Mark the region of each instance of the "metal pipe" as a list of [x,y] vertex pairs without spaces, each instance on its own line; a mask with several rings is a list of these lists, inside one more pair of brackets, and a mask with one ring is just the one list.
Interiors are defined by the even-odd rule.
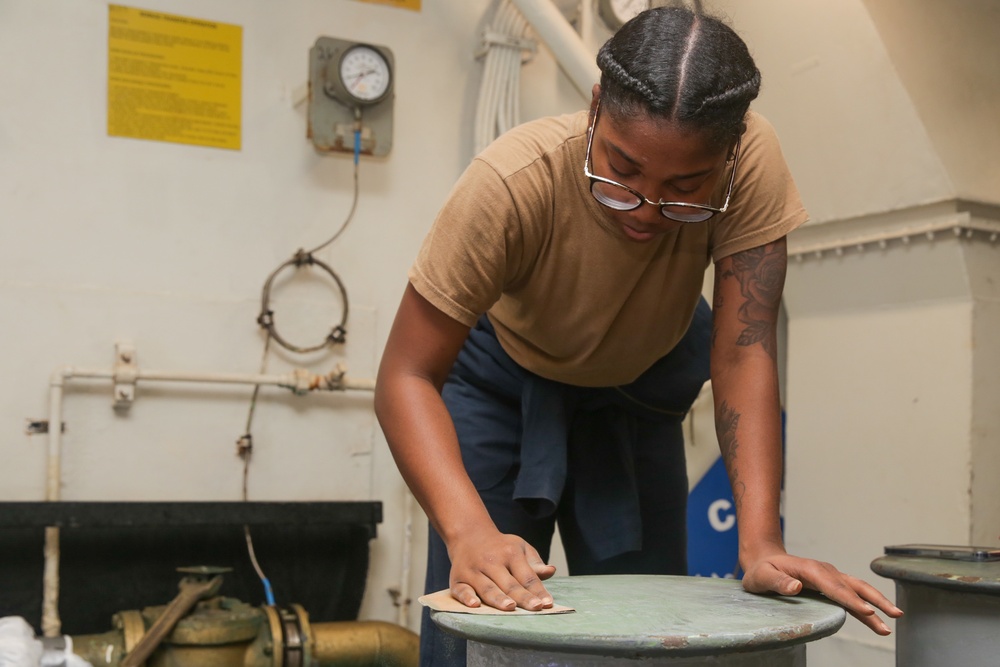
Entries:
[[311,624],[314,641],[313,659],[317,667],[407,667],[416,666],[419,661],[419,635],[402,627],[390,623],[378,621],[360,621],[356,622],[332,622]]
[[55,527],[45,527],[43,585],[42,616],[41,623],[44,637],[52,638],[59,637],[61,633],[61,621],[58,608],[59,596],[59,568],[60,560],[59,529]]
[[511,0],[531,26],[550,50],[558,63],[585,100],[590,101],[593,85],[599,82],[600,72],[595,60],[595,56],[584,44],[580,37],[551,0]]
[[[326,375],[318,375],[300,368],[282,375],[188,372],[136,369],[134,380],[203,383],[239,384],[277,386],[290,389],[298,394],[319,390],[345,390],[374,391],[375,383],[373,379],[348,378],[340,368]],[[48,444],[46,456],[46,500],[55,502],[61,499],[62,404],[66,381],[74,378],[115,380],[115,371],[66,366],[53,372],[50,379],[48,429]],[[57,527],[46,527],[45,532],[41,627],[45,638],[59,637],[61,633],[61,621],[58,608],[59,592],[60,535]]]
[[[378,621],[345,621],[309,624],[304,630],[306,635],[311,638],[309,667],[416,667],[419,662],[419,636],[411,631],[390,623]],[[275,628],[267,629],[267,624],[262,622],[260,635],[253,641],[242,641],[218,645],[174,645],[169,640],[160,645],[147,664],[164,665],[184,665],[188,667],[204,667],[221,664],[233,664],[233,656],[242,652],[239,664],[249,667],[269,667],[284,664],[279,652],[275,655],[275,647],[280,648],[280,637],[275,636]],[[81,635],[70,637],[75,654],[95,665],[105,665],[109,667],[124,667],[129,655],[128,641],[121,628],[107,633],[96,635]]]
[[[52,374],[50,381],[48,442],[46,466],[46,501],[60,501],[61,491],[61,458],[62,406],[63,390],[67,369],[63,369]],[[43,551],[44,559],[41,626],[44,637],[53,638],[61,636],[61,621],[58,609],[60,552],[59,542],[60,536],[58,527],[46,527]]]
[[[267,375],[224,373],[199,373],[157,370],[138,370],[137,380],[178,382],[265,385],[294,389],[302,388],[308,390],[331,389],[374,391],[374,380],[350,378],[337,379],[333,374],[325,376],[302,371],[279,375]],[[323,386],[323,380],[331,377],[329,386]]]

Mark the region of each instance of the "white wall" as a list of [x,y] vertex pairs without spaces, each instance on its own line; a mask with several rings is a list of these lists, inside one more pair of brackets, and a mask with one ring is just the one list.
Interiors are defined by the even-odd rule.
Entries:
[[1000,412],[996,408],[1000,391],[1000,347],[997,343],[997,332],[1000,328],[1000,282],[996,275],[1000,268],[1000,248],[995,243],[990,245],[979,244],[969,249],[967,259],[974,279],[970,281],[970,290],[974,297],[971,325],[971,346],[975,361],[972,372],[974,391],[970,429],[970,445],[972,456],[970,495],[972,499],[970,534],[969,541],[973,544],[996,544],[1000,539],[1000,493],[1000,447],[997,443],[997,435],[1000,431]]
[[[349,156],[317,156],[306,136],[306,106],[292,106],[295,93],[308,79],[308,50],[320,35],[386,44],[397,61],[393,150],[386,159],[362,159],[358,213],[339,241],[319,254],[345,280],[350,300],[348,344],[341,350],[302,357],[273,346],[266,370],[275,373],[302,366],[323,374],[344,359],[352,376],[371,378],[415,252],[439,205],[470,157],[479,68],[474,57],[488,0],[428,1],[420,13],[351,1],[144,0],[131,6],[243,26],[243,147],[239,152],[106,136],[108,4],[97,0],[0,0],[0,169],[0,306],[5,314],[3,370],[8,380],[0,390],[0,421],[5,427],[0,484],[4,500],[44,499],[46,436],[25,436],[25,420],[47,417],[49,375],[64,365],[110,369],[115,340],[132,340],[142,369],[257,373],[265,340],[256,323],[265,278],[299,248],[312,248],[330,237],[346,217],[352,196],[352,166]],[[239,500],[242,470],[234,445],[246,423],[251,388],[139,384],[135,404],[126,414],[112,412],[110,383],[71,381],[66,391],[62,498],[74,500]],[[285,390],[264,388],[256,410],[249,498],[256,500],[383,500],[385,517],[372,548],[372,574],[361,616],[397,621],[387,588],[399,584],[403,531],[403,487],[373,418],[369,394],[293,396]],[[316,344],[339,321],[341,306],[334,292],[314,278],[292,279],[290,270],[275,284],[273,305],[280,334],[298,344]],[[564,79],[543,47],[524,72],[524,117],[580,108],[584,101]],[[414,509],[416,536],[411,596],[422,590],[422,518]]]
[[954,193],[949,178],[895,71],[875,28],[859,0],[792,2],[785,0],[767,0],[751,3],[721,2],[747,40],[763,74],[763,92],[755,106],[774,123],[813,222],[829,221],[946,198]]
[[[309,46],[321,35],[370,41],[392,47],[398,64],[393,149],[388,158],[361,161],[361,200],[353,223],[335,245],[321,254],[344,278],[352,302],[349,341],[345,349],[304,359],[277,350],[268,361],[272,373],[303,364],[323,373],[344,358],[352,375],[371,377],[418,244],[470,153],[479,68],[473,57],[490,0],[425,0],[421,13],[345,0],[215,0],[146,0],[133,6],[244,26],[243,149],[226,151],[106,136],[107,3],[94,0],[0,0],[0,306],[5,314],[0,420],[5,429],[0,485],[3,500],[36,500],[44,497],[45,436],[24,436],[24,420],[46,417],[48,375],[63,364],[109,368],[115,339],[134,341],[141,367],[236,372],[258,371],[264,338],[255,323],[263,281],[295,251],[324,241],[344,219],[351,202],[351,159],[316,155],[305,137],[305,107],[293,107],[294,92],[306,81]],[[939,355],[939,340],[995,346],[995,295],[990,305],[931,304],[933,329],[916,328],[913,308],[859,309],[831,327],[816,310],[790,308],[789,436],[804,423],[830,427],[829,436],[789,452],[789,545],[871,579],[866,559],[938,510],[919,497],[895,492],[892,463],[909,460],[913,447],[907,433],[879,431],[885,415],[929,419],[921,434],[943,443],[955,435],[956,400],[971,399],[953,374],[964,372],[953,348]],[[958,166],[968,133],[940,137],[897,64],[907,50],[883,44],[878,25],[861,0],[720,0],[706,5],[729,14],[764,71],[764,92],[755,106],[774,122],[814,222],[826,222],[909,207],[987,191]],[[80,382],[67,393],[64,499],[239,499],[241,468],[233,447],[245,424],[250,390],[142,386],[128,415],[112,413],[109,385]],[[264,389],[253,426],[256,446],[250,485],[251,499],[380,499],[386,516],[372,547],[372,570],[362,618],[397,620],[387,589],[401,581],[404,491],[364,395],[295,396]],[[339,313],[336,301],[307,281],[291,281],[277,294],[275,308],[283,334],[311,341],[325,334]],[[543,48],[523,71],[523,118],[579,109],[584,102]],[[854,643],[827,641],[817,651],[850,656],[862,646],[890,661],[892,640],[875,639],[851,621],[842,633]],[[806,283],[809,305],[850,303],[867,285],[820,281]],[[984,415],[996,393],[977,396],[978,461],[996,465],[995,421]],[[415,509],[411,597],[422,587],[424,520]],[[796,393],[829,391],[830,410],[795,412]],[[900,285],[899,299],[912,304],[940,282]],[[837,404],[859,406],[866,418],[856,424],[838,420]],[[943,459],[936,474],[955,483],[959,461]],[[851,366],[831,365],[830,348],[855,355]],[[942,522],[934,535],[950,542],[963,539]],[[594,52],[607,33],[586,27]],[[986,493],[981,525],[995,515]],[[865,503],[871,488],[880,489],[881,505]],[[912,363],[932,350],[933,368]],[[875,276],[889,268],[864,258]],[[950,406],[945,419],[925,406]],[[866,394],[851,391],[864,373]],[[875,338],[856,335],[873,326]]]
[[958,196],[974,200],[997,201],[997,184],[1000,179],[1000,161],[995,157],[1000,149],[1000,126],[995,121],[1000,100],[1000,46],[997,42],[995,28],[1000,22],[1000,6],[992,0],[968,0],[958,3],[945,3],[934,0],[865,0],[864,4],[876,25],[894,66],[930,135],[935,149],[948,170]]
[[[997,243],[997,210],[987,206],[979,223],[955,212],[975,207],[960,198],[996,204],[1000,162],[993,157],[1000,138],[997,123],[1000,46],[988,33],[997,9],[978,2],[956,7],[933,2],[779,1],[759,3],[722,2],[748,40],[764,74],[764,92],[756,106],[774,122],[812,221],[790,237],[791,263],[785,288],[788,314],[786,536],[790,551],[824,560],[865,579],[895,599],[894,583],[872,574],[868,565],[892,542],[995,543],[999,508],[996,415],[996,341],[985,333],[996,321]],[[894,664],[894,640],[878,638],[851,619],[838,634],[809,648],[811,666],[823,667],[849,664],[888,667]],[[943,216],[959,221],[961,240],[948,228],[933,241],[905,230],[939,222]],[[874,240],[885,231],[892,232],[884,249]],[[859,252],[851,239],[867,239]],[[827,246],[819,256],[808,250]]]
[[[887,545],[919,542],[949,544],[994,544],[1000,512],[996,434],[996,344],[984,340],[985,331],[996,324],[996,296],[992,287],[1000,276],[1000,248],[995,240],[1000,224],[952,213],[955,226],[933,234],[886,234],[882,242],[853,243],[850,223],[831,223],[795,233],[786,299],[789,314],[786,512],[786,540],[790,551],[830,561],[842,569],[867,579],[893,600],[895,582],[872,575],[869,565]],[[861,664],[887,667],[894,663],[888,645],[854,622],[816,647],[820,665]],[[885,231],[892,227],[886,220],[868,220],[868,226]],[[820,249],[825,239],[829,249],[806,252],[807,242]],[[833,284],[837,295],[821,298]],[[844,243],[832,246],[837,230]],[[994,231],[973,229],[978,223]]]

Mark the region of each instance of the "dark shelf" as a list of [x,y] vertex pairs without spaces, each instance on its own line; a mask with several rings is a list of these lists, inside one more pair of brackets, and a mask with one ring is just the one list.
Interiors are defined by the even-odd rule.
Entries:
[[248,556],[244,526],[250,526],[256,556],[272,585],[278,605],[302,604],[315,622],[356,620],[364,593],[369,564],[369,543],[382,519],[382,502],[177,502],[58,501],[52,502],[0,502],[0,549],[5,567],[0,570],[0,616],[24,616],[40,635],[45,526],[59,527],[60,575],[59,607],[64,634],[91,634],[109,631],[113,613],[163,604],[177,596],[178,568],[202,565],[233,568],[225,575],[221,594],[254,605],[264,603],[264,590]]
[[272,502],[212,501],[148,502],[86,501],[70,501],[44,502],[0,502],[0,528],[58,527],[64,528],[150,526],[296,525],[307,526],[346,524],[369,526],[370,537],[375,537],[377,524],[382,521],[382,503],[378,501]]

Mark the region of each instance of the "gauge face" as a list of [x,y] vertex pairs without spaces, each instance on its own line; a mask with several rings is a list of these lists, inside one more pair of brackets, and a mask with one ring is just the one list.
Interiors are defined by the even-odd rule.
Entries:
[[651,0],[601,0],[598,8],[601,16],[611,29],[616,29],[623,25],[623,24],[643,11],[650,8],[652,4]]
[[362,45],[352,47],[343,54],[339,66],[339,74],[341,82],[346,92],[358,101],[365,103],[371,103],[377,101],[386,95],[390,89],[392,75],[390,65],[382,53],[371,47]]

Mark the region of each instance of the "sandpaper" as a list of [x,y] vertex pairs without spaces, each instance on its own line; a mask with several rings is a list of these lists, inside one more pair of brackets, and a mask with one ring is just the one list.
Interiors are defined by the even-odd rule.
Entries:
[[566,613],[576,611],[572,607],[555,604],[551,607],[535,611],[526,610],[519,607],[512,611],[506,611],[483,605],[479,607],[467,607],[452,596],[449,590],[445,589],[440,591],[422,596],[417,599],[419,603],[432,609],[438,611],[484,615],[542,615]]

